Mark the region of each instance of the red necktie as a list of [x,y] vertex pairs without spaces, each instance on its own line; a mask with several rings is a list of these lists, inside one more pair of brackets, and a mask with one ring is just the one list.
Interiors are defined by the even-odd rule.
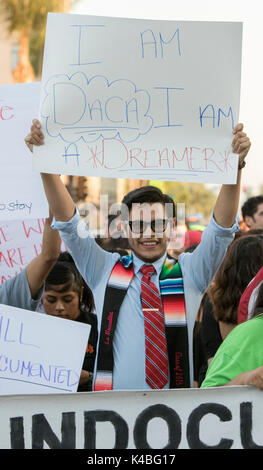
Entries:
[[162,389],[168,380],[168,362],[163,310],[160,295],[158,289],[150,279],[155,270],[154,266],[150,265],[143,265],[140,270],[143,274],[141,282],[141,299],[144,316],[145,334],[145,342],[146,356],[145,363],[146,381],[150,386],[152,388]]

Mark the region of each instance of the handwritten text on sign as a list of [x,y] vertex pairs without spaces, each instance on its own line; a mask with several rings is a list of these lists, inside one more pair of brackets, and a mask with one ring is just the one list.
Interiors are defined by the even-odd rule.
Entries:
[[49,14],[47,27],[42,84],[40,113],[45,136],[45,146],[35,148],[34,169],[55,173],[130,178],[234,183],[236,179],[237,157],[231,153],[232,129],[238,121],[240,86],[242,23],[156,21],[55,14]]
[[[109,453],[112,457],[108,462],[117,467],[117,462],[111,459],[117,454],[116,449],[144,449],[147,455],[147,449],[171,449],[167,456],[173,454],[175,449],[242,449],[263,448],[262,433],[262,392],[252,387],[222,387],[214,389],[192,389],[142,392],[138,391],[118,392],[94,392],[38,397],[20,397],[19,401],[12,397],[0,397],[0,448],[17,448],[86,449],[115,449],[114,454]],[[94,453],[86,457],[86,463],[101,464],[102,460],[94,461]],[[146,463],[142,461],[135,461],[132,463]]]
[[20,309],[0,304],[0,395],[12,394],[76,392],[90,330],[90,326],[88,325],[43,314]]
[[0,85],[0,161],[1,165],[0,178],[0,220],[10,220],[31,219],[35,217],[44,217],[48,216],[48,207],[41,180],[40,175],[32,171],[32,167],[31,154],[24,141],[25,137],[29,133],[32,120],[37,114],[39,104],[40,90],[40,82],[34,82],[36,83],[24,84]]
[[[20,272],[26,267],[31,260],[40,254],[42,247],[42,241],[45,219],[24,219],[26,220],[6,221],[0,221],[0,285]],[[62,241],[61,250],[66,252],[66,247]]]

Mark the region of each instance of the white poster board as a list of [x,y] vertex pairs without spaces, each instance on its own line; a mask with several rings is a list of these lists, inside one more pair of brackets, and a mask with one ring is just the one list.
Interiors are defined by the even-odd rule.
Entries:
[[[31,260],[40,254],[42,246],[42,241],[45,219],[39,218],[37,219],[31,219],[8,221],[0,221],[0,286],[23,270]],[[63,241],[61,244],[61,251],[68,251]]]
[[[103,461],[99,449],[115,449],[102,454],[109,458],[120,457],[120,463],[125,464],[125,459],[140,454],[136,451],[130,454],[118,453],[118,449],[144,449],[144,456],[149,455],[148,464],[152,463],[150,449],[165,449],[166,464],[178,463],[179,454],[174,451],[178,449],[251,449],[263,446],[262,428],[263,408],[262,391],[252,387],[221,387],[212,389],[194,389],[155,391],[134,391],[92,392],[72,394],[38,396],[0,397],[0,448],[27,449],[97,449],[94,455],[92,451],[84,453],[85,464],[94,464],[111,463],[112,468],[118,468],[117,461]],[[147,463],[142,461],[129,461],[134,464]],[[74,463],[80,454],[74,453]]]
[[0,304],[0,395],[23,394],[68,393],[77,391],[81,371],[90,331],[90,325],[79,322],[64,319]]
[[34,149],[33,165],[35,170],[53,173],[109,177],[218,183],[235,183],[237,172],[237,156],[231,153],[232,129],[238,123],[240,90],[242,30],[242,23],[221,22],[167,21],[116,18],[50,13],[48,17],[46,35],[40,106],[40,116],[45,136],[45,145]]
[[32,171],[32,155],[24,141],[25,137],[29,133],[33,118],[37,116],[38,112],[40,95],[40,82],[24,84],[0,85],[0,160],[1,164],[0,181],[0,220],[13,220],[48,216],[48,206],[41,180],[40,175]]

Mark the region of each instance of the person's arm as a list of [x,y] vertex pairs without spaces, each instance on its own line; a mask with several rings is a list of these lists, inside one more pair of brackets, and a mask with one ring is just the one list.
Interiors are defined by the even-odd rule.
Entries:
[[58,231],[51,228],[51,225],[53,217],[52,213],[50,212],[49,217],[45,221],[44,232],[43,230],[42,248],[41,253],[36,257],[27,265],[26,269],[26,273],[29,287],[31,294],[32,300],[37,296],[39,291],[43,285],[46,278],[56,262],[58,258],[60,253],[61,241]]
[[221,386],[229,386],[236,385],[234,386],[246,385],[255,386],[261,390],[263,390],[263,366],[262,366],[253,370],[242,373],[223,385]]
[[42,294],[42,290],[45,279],[57,260],[60,252],[60,248],[61,240],[57,231],[52,230],[50,226],[52,218],[51,213],[49,217],[45,222],[45,225],[43,233],[42,246],[42,252],[30,262],[24,270],[12,278],[6,281],[0,289],[0,303],[28,310],[36,310]]
[[[80,273],[90,287],[94,289],[98,282],[100,282],[103,274],[106,276],[116,261],[120,256],[107,252],[98,246],[91,234],[86,223],[81,218],[69,193],[59,175],[41,173],[41,175],[46,196],[55,219],[54,227],[58,229],[62,238],[73,258]],[[39,121],[35,119],[31,127],[31,131],[24,140],[31,151],[33,151],[33,145],[44,145],[44,136],[41,130],[41,125]]]
[[222,185],[221,189],[216,202],[214,209],[214,217],[219,226],[226,227],[231,227],[235,220],[238,210],[239,201],[240,193],[241,173],[244,162],[250,148],[251,144],[249,139],[243,131],[243,124],[237,124],[233,131],[234,137],[232,143],[232,151],[240,156],[239,157],[237,183],[232,185]]
[[77,391],[79,392],[83,392],[92,391],[93,373],[89,371],[82,369],[79,382],[78,389]]
[[[221,189],[216,202],[210,222],[203,232],[201,241],[195,250],[191,253],[182,253],[178,259],[182,269],[184,277],[189,277],[194,283],[197,288],[203,293],[205,292],[211,282],[213,277],[221,262],[228,246],[234,238],[234,234],[238,229],[236,218],[238,210],[238,206],[240,193],[240,187],[241,169],[238,170],[237,184],[231,185],[222,185]],[[248,152],[251,145],[249,139],[243,131],[243,125],[238,123],[233,132],[234,136],[232,144],[233,152],[238,153],[239,157],[239,167],[241,167]]]
[[[49,205],[49,206],[57,221],[67,222],[72,218],[75,212],[75,205],[70,195],[62,181],[59,175],[43,173],[41,173],[41,176],[43,183],[44,188]],[[25,141],[29,149],[33,152],[33,145],[44,145],[44,136],[42,132],[40,122],[36,119],[34,119],[31,128],[31,132],[26,136]]]

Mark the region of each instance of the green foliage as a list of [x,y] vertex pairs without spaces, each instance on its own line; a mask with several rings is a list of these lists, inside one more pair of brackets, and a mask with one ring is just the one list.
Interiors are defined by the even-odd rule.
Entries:
[[27,30],[37,30],[39,31],[45,28],[46,18],[48,12],[60,11],[64,0],[0,0],[0,9],[8,24],[9,32]]
[[184,203],[185,205],[186,215],[196,213],[201,213],[204,218],[208,218],[211,213],[216,200],[216,195],[211,189],[207,188],[204,184],[198,183],[167,182],[155,181],[150,182],[150,183],[161,188],[160,189],[167,194],[172,197],[175,203]]
[[[7,23],[9,33],[16,32],[28,31],[30,39],[30,56],[29,58],[34,70],[36,77],[41,74],[46,27],[47,12],[60,12],[64,11],[64,0],[0,0],[0,11]],[[79,0],[71,0],[71,5],[77,2]]]

